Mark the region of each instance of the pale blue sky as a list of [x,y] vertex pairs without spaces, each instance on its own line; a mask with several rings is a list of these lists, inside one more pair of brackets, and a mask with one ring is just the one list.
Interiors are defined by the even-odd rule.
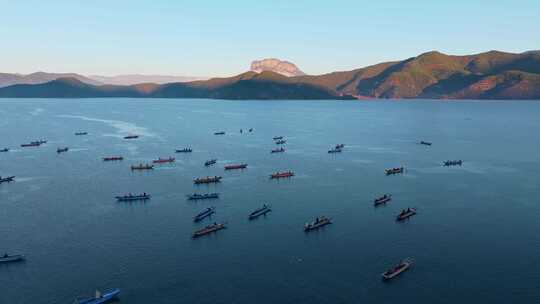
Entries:
[[248,70],[251,60],[272,57],[293,61],[307,73],[316,74],[340,70],[348,70],[384,61],[404,59],[433,49],[452,54],[471,54],[495,49],[513,52],[540,49],[540,0],[455,0],[451,1],[441,0],[381,0],[377,1],[345,0],[322,1],[312,0],[267,1],[257,0],[190,1],[178,0],[55,0],[0,0],[0,72],[14,72],[27,73],[39,70],[54,72],[72,72],[109,75],[127,73],[166,74],[200,76],[224,76],[236,74]]

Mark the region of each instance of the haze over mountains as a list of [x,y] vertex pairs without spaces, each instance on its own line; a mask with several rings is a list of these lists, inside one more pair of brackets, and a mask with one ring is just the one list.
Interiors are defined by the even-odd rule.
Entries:
[[184,82],[208,79],[204,77],[177,76],[165,75],[149,75],[131,74],[111,76],[105,76],[95,75],[85,76],[74,73],[57,73],[37,72],[27,75],[12,73],[0,73],[0,88],[16,84],[39,84],[62,78],[74,78],[82,82],[94,85],[102,85],[106,84],[119,85],[130,85],[144,83],[153,83],[160,84],[176,82]]
[[250,99],[332,99],[355,98],[423,98],[446,99],[540,99],[540,51],[533,51],[517,54],[494,51],[479,54],[462,56],[453,56],[434,51],[400,61],[382,63],[349,71],[336,72],[320,75],[303,75],[293,76],[300,70],[290,62],[276,70],[276,61],[256,62],[254,70],[232,77],[163,84],[142,84],[125,86],[113,85],[97,85],[76,77],[63,78],[40,84],[23,84],[0,88],[0,97],[144,97],[189,98]]

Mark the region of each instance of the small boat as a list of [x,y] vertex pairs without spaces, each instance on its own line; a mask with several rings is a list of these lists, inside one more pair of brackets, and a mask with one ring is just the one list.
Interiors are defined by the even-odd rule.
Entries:
[[421,141],[420,142],[421,145],[431,146],[433,144],[431,142]]
[[134,194],[129,194],[121,196],[116,196],[117,201],[132,201],[143,200],[147,200],[151,198],[150,194],[144,193],[143,194],[133,195]]
[[59,153],[57,154],[66,152],[70,149],[68,147],[63,147],[65,148],[57,148],[57,153]]
[[305,224],[304,229],[306,232],[309,231],[314,230],[332,223],[330,219],[324,216],[319,216],[321,217],[317,217],[313,222]]
[[247,168],[248,164],[234,164],[230,165],[227,165],[223,168],[226,170],[228,170],[243,169]]
[[408,258],[401,261],[396,265],[382,274],[382,278],[386,281],[394,278],[410,268],[414,263],[414,259]]
[[160,158],[156,159],[158,160],[153,160],[153,163],[158,163],[156,164],[165,163],[171,163],[175,161],[175,158],[171,157],[167,158],[164,158],[166,159]]
[[343,149],[345,146],[345,144],[336,144],[335,149]]
[[219,193],[213,193],[199,194],[195,193],[193,194],[187,195],[189,201],[190,200],[194,200],[211,199],[218,199],[219,197]]
[[263,204],[263,206],[250,213],[249,218],[249,220],[252,220],[257,218],[260,216],[267,214],[267,213],[272,211],[269,205]]
[[336,148],[338,147],[331,149],[327,152],[331,154],[336,153],[341,153],[342,151],[342,149],[340,148]]
[[462,166],[462,160],[446,160],[448,161],[444,161],[443,166],[447,167],[454,166]]
[[140,137],[137,135],[127,135],[129,136],[125,136],[122,138],[127,139],[136,139]]
[[123,160],[123,157],[121,156],[112,156],[110,157],[103,157],[103,161],[119,161]]
[[76,132],[75,135],[77,136],[81,136],[86,135],[89,133],[87,132]]
[[133,165],[131,166],[131,170],[150,170],[154,169],[154,166],[149,164],[141,164],[137,165]]
[[30,142],[32,143],[24,144],[19,145],[22,147],[39,147],[41,144],[37,142]]
[[283,139],[275,141],[276,144],[281,145],[286,143],[286,140]]
[[225,224],[223,223],[217,224],[219,223],[214,223],[212,224],[207,226],[202,229],[198,230],[193,233],[192,238],[197,238],[226,228]]
[[275,136],[277,137],[273,137],[274,142],[275,141],[284,139],[283,138],[283,136]]
[[404,173],[404,167],[397,167],[399,168],[395,168],[387,169],[385,170],[385,174],[388,175],[400,174]]
[[217,183],[221,182],[222,177],[220,176],[212,176],[214,177],[209,176],[208,177],[198,178],[194,179],[194,184],[202,184]]
[[219,132],[214,132],[214,135],[225,135],[225,132],[223,131],[217,131]]
[[218,159],[210,159],[212,160],[207,160],[204,164],[204,166],[208,167],[209,166],[216,164],[217,160]]
[[15,177],[16,176],[1,177],[0,175],[0,183],[9,182],[13,182]]
[[215,213],[215,208],[213,207],[209,207],[195,216],[194,219],[195,222],[198,222],[210,216]]
[[5,149],[1,149],[0,152],[8,152],[9,150],[9,148],[3,148]]
[[409,208],[405,210],[402,210],[400,213],[396,218],[396,221],[403,221],[415,215],[416,215],[417,212],[415,208]]
[[273,149],[272,148],[271,153],[281,153],[285,152],[285,149],[283,147],[279,147],[281,148]]
[[24,256],[25,255],[10,255],[6,253],[2,256],[0,256],[0,263],[6,263],[22,261],[25,259]]
[[270,175],[271,180],[272,179],[275,179],[291,177],[295,175],[294,172],[290,171],[286,171],[282,172],[277,172]]
[[378,198],[374,199],[374,206],[378,206],[384,204],[385,204],[390,201],[391,201],[392,197],[392,195],[390,194],[384,194],[384,195]]
[[90,298],[79,298],[74,301],[74,304],[101,304],[110,302],[116,299],[120,293],[120,289],[116,288],[102,294],[100,291],[96,290],[95,295],[94,297]]
[[191,153],[192,151],[192,149],[190,148],[184,148],[182,149],[178,149],[174,151],[177,153]]

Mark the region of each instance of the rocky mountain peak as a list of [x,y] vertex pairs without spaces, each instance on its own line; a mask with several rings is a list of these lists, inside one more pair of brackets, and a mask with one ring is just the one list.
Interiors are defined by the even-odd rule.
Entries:
[[275,58],[266,58],[268,59],[256,60],[251,63],[251,71],[255,72],[260,73],[264,71],[271,71],[288,77],[305,75],[305,73],[300,70],[296,65],[292,63],[287,61],[283,61]]

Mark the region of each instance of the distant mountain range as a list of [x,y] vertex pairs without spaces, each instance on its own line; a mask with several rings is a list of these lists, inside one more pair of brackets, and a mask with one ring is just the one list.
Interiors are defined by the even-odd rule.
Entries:
[[0,97],[143,97],[188,98],[245,99],[338,99],[361,98],[422,98],[445,99],[540,99],[540,51],[532,51],[519,54],[492,51],[484,53],[464,56],[451,56],[436,52],[430,52],[401,61],[382,63],[350,71],[336,72],[320,75],[307,75],[287,77],[273,71],[247,72],[233,77],[194,81],[162,84],[139,84],[126,86],[114,85],[97,85],[76,77],[62,78],[39,84],[21,84],[0,88]]
[[99,82],[103,84],[120,85],[133,85],[143,83],[150,83],[161,84],[177,82],[185,82],[208,79],[204,77],[174,76],[166,75],[152,75],[130,74],[125,75],[107,76],[92,75],[87,77],[95,81]]
[[40,84],[62,78],[74,78],[82,82],[94,85],[102,85],[106,84],[115,85],[131,85],[143,83],[153,83],[160,84],[176,82],[185,82],[208,79],[203,77],[174,76],[166,75],[149,75],[131,74],[111,76],[101,76],[97,75],[85,76],[74,73],[55,73],[38,72],[26,75],[20,74],[0,73],[0,88],[17,84]]

